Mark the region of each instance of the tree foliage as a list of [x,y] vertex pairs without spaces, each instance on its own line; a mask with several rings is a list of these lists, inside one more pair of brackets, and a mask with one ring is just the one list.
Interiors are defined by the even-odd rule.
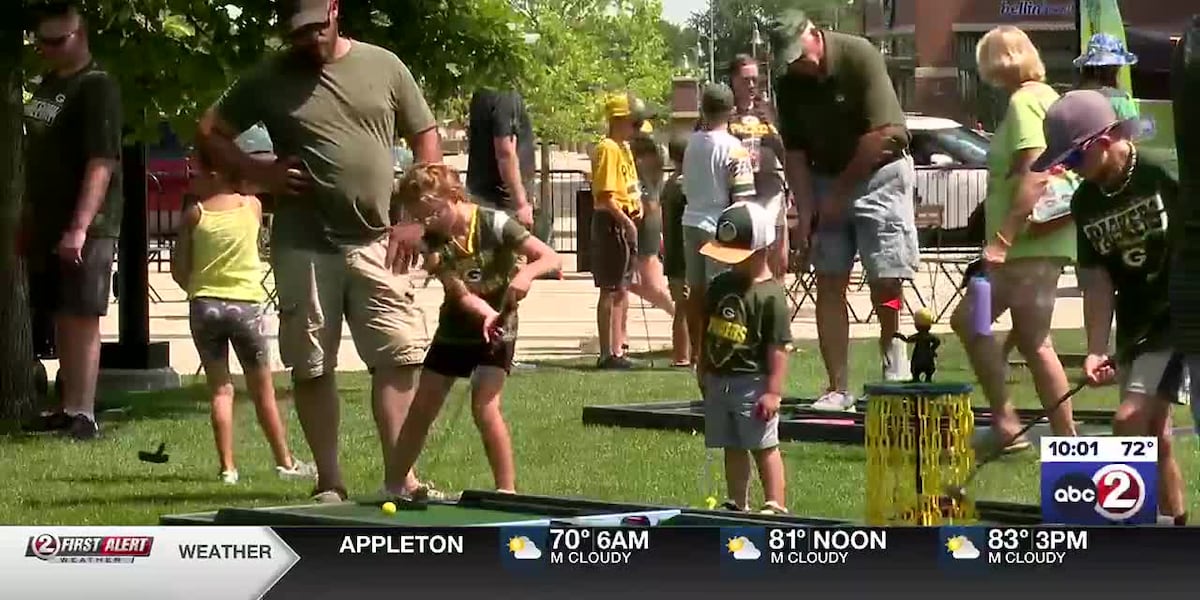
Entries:
[[660,25],[661,7],[659,0],[516,0],[515,4],[524,16],[532,38],[528,68],[521,83],[538,136],[558,142],[578,141],[599,134],[602,124],[600,112],[601,99],[604,93],[631,90],[654,105],[666,101],[673,69]]

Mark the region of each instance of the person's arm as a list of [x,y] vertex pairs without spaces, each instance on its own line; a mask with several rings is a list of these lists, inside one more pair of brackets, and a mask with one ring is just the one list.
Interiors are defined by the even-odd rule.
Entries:
[[873,51],[865,54],[861,61],[855,61],[856,73],[860,80],[864,96],[864,110],[868,131],[858,139],[855,152],[849,164],[835,180],[832,192],[835,198],[846,199],[850,191],[867,177],[879,163],[902,150],[903,140],[909,135],[904,125],[903,112],[887,69],[886,61],[880,53]]
[[460,278],[453,274],[445,271],[438,271],[438,279],[442,283],[447,300],[457,303],[470,314],[477,316],[482,322],[496,315],[497,311],[492,307],[481,297],[469,291],[466,285]]
[[502,247],[511,249],[517,254],[525,258],[525,264],[519,269],[510,282],[505,297],[503,309],[508,310],[514,309],[518,303],[524,299],[535,279],[562,269],[561,257],[552,249],[539,239],[532,235],[519,223],[512,219],[505,217],[500,228],[499,235]]
[[69,232],[86,232],[105,201],[113,174],[120,166],[122,127],[122,109],[119,87],[113,79],[107,76],[94,75],[84,82],[81,90],[85,113],[83,136],[83,143],[87,159],[74,213],[68,227]]
[[1031,171],[1031,167],[1043,151],[1043,147],[1018,150],[1013,159],[1013,166],[1008,175],[1017,179],[1016,193],[998,232],[997,240],[1006,247],[1011,245],[1027,226],[1029,217],[1046,188],[1048,175]]
[[[813,189],[812,176],[806,151],[797,149],[788,149],[784,155],[784,172],[787,185],[792,194],[795,205],[799,227],[802,232],[810,231],[815,211],[815,199],[813,195]],[[806,243],[808,240],[800,240]]]
[[766,311],[761,334],[762,338],[768,345],[767,360],[768,372],[767,393],[782,396],[786,379],[788,357],[786,348],[792,341],[790,326],[790,314],[785,297],[786,293],[781,288],[778,293],[772,295],[765,307]]
[[190,280],[193,267],[192,244],[192,234],[200,219],[201,214],[198,204],[193,203],[184,210],[183,217],[177,235],[176,243],[171,253],[171,274],[174,281],[186,292],[190,292]]
[[[228,89],[217,102],[203,113],[197,125],[195,143],[208,149],[208,153],[216,163],[215,167],[235,180],[248,181],[278,195],[286,191],[286,182],[275,177],[276,167],[274,163],[256,159],[241,149],[235,141],[238,136],[263,118],[260,100],[267,92],[260,71],[252,71],[243,76]],[[279,155],[280,160],[291,161],[295,158]]]
[[396,70],[393,74],[392,97],[396,113],[396,124],[398,132],[406,139],[413,152],[415,164],[442,162],[443,156],[440,137],[435,118],[421,90],[407,66],[401,61],[397,60]]
[[492,108],[491,120],[493,128],[493,148],[502,182],[510,193],[516,211],[524,210],[529,203],[522,176],[517,144],[519,125],[516,100],[511,93],[499,94]]
[[1084,324],[1087,342],[1087,353],[1093,355],[1107,355],[1109,351],[1112,323],[1114,314],[1115,294],[1113,284],[1107,271],[1098,267],[1080,268],[1079,279],[1083,294]]

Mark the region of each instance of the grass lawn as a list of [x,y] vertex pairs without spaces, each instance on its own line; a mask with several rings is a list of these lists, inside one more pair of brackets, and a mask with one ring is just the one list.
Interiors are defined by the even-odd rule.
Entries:
[[[236,443],[242,482],[235,487],[219,484],[204,387],[196,385],[167,393],[131,394],[122,400],[129,410],[107,415],[103,440],[85,446],[49,437],[0,434],[0,479],[11,487],[0,498],[0,521],[6,524],[156,524],[160,515],[208,510],[226,506],[265,506],[304,502],[310,489],[306,484],[278,481],[248,401],[238,402]],[[513,433],[521,492],[664,504],[700,506],[707,495],[724,496],[719,456],[707,462],[701,436],[683,433],[582,426],[581,408],[590,404],[616,404],[690,399],[696,397],[694,379],[685,372],[661,369],[619,373],[592,372],[581,361],[516,372],[508,386],[504,409]],[[862,447],[815,443],[789,443],[783,447],[787,467],[789,508],[796,514],[858,519],[863,517],[865,457]],[[491,489],[491,476],[465,402],[465,385],[459,384],[419,465],[419,474],[446,490]],[[369,407],[369,381],[365,374],[340,374],[343,401],[342,456],[351,494],[373,494],[381,487],[380,456]],[[974,498],[1032,503],[1038,502],[1036,451],[993,463],[980,474],[973,489]],[[822,388],[824,377],[815,343],[804,343],[793,357],[787,394],[812,397]],[[942,348],[938,380],[973,381],[958,342],[947,337]],[[854,387],[876,377],[878,367],[871,341],[862,341],[851,351]],[[1200,453],[1194,436],[1179,440],[1182,465],[1191,490],[1200,488]],[[1115,388],[1082,391],[1075,402],[1078,407],[1112,409],[1115,404]],[[1013,376],[1014,397],[1020,406],[1037,406],[1028,374],[1018,369]],[[160,441],[167,443],[171,461],[161,466],[138,462],[136,451],[155,449]],[[292,447],[302,459],[308,456],[291,406],[286,404]],[[1061,351],[1078,352],[1083,342],[1077,332],[1059,332],[1055,336]],[[1192,422],[1186,411],[1178,411],[1177,425]],[[1200,508],[1200,496],[1189,497],[1193,511]]]

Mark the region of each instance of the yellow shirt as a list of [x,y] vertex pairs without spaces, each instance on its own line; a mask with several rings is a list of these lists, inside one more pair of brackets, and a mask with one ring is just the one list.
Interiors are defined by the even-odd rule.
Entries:
[[630,216],[640,215],[642,209],[640,185],[632,152],[627,143],[619,143],[609,138],[603,138],[597,146],[592,161],[592,192],[596,208],[601,206],[600,198],[604,192],[611,193],[619,207]]
[[192,269],[188,289],[190,298],[210,298],[234,301],[261,303],[266,300],[266,293],[261,284],[265,271],[259,252],[258,244],[261,224],[255,207],[247,201],[240,206],[229,210],[209,211],[200,206],[201,216],[192,233]]

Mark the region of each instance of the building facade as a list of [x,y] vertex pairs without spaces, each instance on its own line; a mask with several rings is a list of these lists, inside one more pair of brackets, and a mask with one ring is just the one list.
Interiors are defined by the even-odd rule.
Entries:
[[[999,119],[1006,103],[1003,94],[984,85],[978,79],[975,66],[975,46],[984,33],[1000,25],[1014,25],[1026,31],[1041,51],[1051,84],[1067,87],[1074,83],[1075,70],[1070,62],[1080,53],[1077,26],[1078,0],[860,0],[863,4],[864,32],[884,50],[905,109],[954,118],[968,123],[981,122],[988,128]],[[1200,13],[1198,0],[1118,0],[1131,50],[1139,55],[1142,63],[1133,72],[1135,94],[1142,98],[1154,98],[1166,94],[1171,37],[1181,34],[1194,13]]]

